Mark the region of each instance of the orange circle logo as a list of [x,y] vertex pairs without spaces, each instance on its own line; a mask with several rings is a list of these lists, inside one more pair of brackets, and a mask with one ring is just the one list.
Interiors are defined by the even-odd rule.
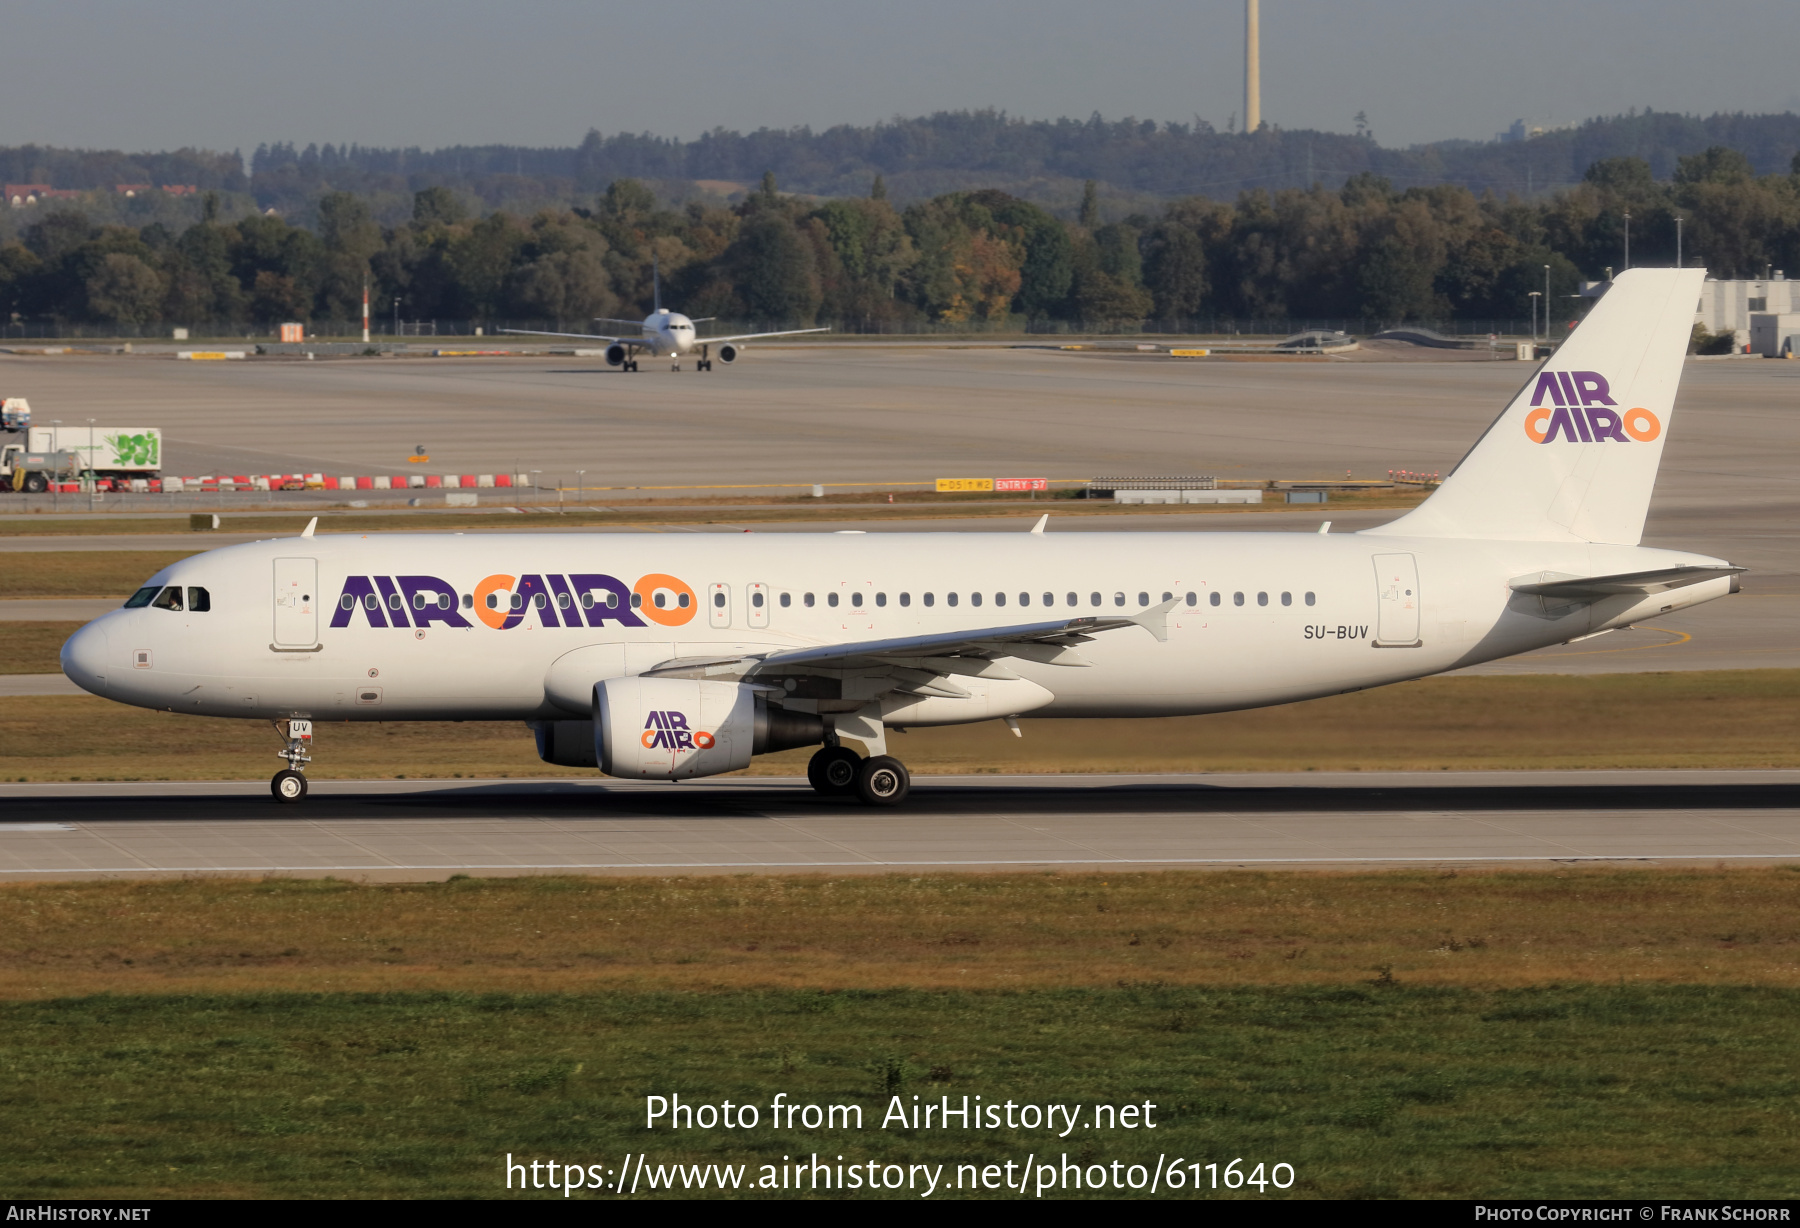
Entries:
[[697,598],[692,589],[682,580],[664,573],[653,573],[639,578],[633,590],[642,602],[637,612],[654,623],[668,627],[685,625],[694,618],[698,608]]
[[716,739],[712,733],[704,731],[696,731],[693,735],[694,742],[699,749],[709,750],[715,747]]
[[1546,441],[1548,424],[1552,416],[1552,409],[1545,407],[1539,407],[1528,413],[1524,422],[1525,433],[1534,443],[1541,444]]
[[510,608],[489,609],[488,597],[497,591],[511,592],[516,582],[515,577],[508,575],[492,575],[482,580],[473,592],[474,609],[477,616],[485,625],[497,630],[504,629],[510,612]]
[[1657,416],[1646,408],[1632,408],[1624,413],[1622,425],[1626,433],[1639,442],[1651,442],[1658,438],[1663,427]]
[[658,738],[659,731],[653,728],[645,730],[641,736],[641,743],[645,749],[653,749],[653,743]]

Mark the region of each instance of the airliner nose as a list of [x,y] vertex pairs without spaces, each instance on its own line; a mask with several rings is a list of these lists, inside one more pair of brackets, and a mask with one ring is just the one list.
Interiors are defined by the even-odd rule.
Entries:
[[98,621],[81,628],[66,641],[61,650],[60,663],[64,674],[80,687],[95,694],[104,695],[107,680],[106,676],[110,658],[107,632]]

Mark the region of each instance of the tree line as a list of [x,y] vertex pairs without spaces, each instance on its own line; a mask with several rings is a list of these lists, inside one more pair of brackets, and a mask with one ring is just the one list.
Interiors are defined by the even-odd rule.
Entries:
[[0,249],[0,315],[9,320],[132,325],[354,321],[367,285],[379,320],[395,308],[408,319],[550,322],[578,332],[589,319],[647,313],[653,266],[662,270],[665,302],[693,315],[754,322],[891,331],[918,324],[997,328],[1036,322],[1102,325],[1205,319],[1523,319],[1549,271],[1553,300],[1623,264],[1627,224],[1633,263],[1674,264],[1679,233],[1682,260],[1721,277],[1762,275],[1769,266],[1800,271],[1800,155],[1783,174],[1760,175],[1744,153],[1720,146],[1680,158],[1666,181],[1641,157],[1597,160],[1574,187],[1531,201],[1449,185],[1402,188],[1369,171],[1339,186],[1244,191],[1230,204],[1196,195],[1106,221],[1092,180],[1072,220],[995,188],[948,192],[898,207],[877,175],[864,195],[823,200],[781,192],[772,173],[739,203],[666,205],[640,180],[617,179],[581,207],[479,214],[464,196],[438,185],[413,194],[410,218],[383,226],[364,197],[337,190],[317,200],[308,228],[271,213],[223,219],[214,196],[192,226],[102,224],[73,209],[51,210]]

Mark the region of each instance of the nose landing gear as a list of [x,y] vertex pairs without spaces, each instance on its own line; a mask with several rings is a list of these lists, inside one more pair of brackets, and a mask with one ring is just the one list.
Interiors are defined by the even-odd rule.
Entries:
[[[298,802],[306,796],[308,790],[307,781],[303,773],[306,765],[311,759],[309,749],[312,738],[312,720],[295,718],[288,721],[285,733],[285,747],[277,756],[287,761],[289,767],[275,774],[271,781],[271,792],[278,803],[289,804]],[[281,722],[273,722],[277,732],[282,733]]]

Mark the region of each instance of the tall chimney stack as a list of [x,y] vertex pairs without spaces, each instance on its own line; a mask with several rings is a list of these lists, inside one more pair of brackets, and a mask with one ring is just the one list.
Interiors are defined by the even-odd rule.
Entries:
[[1258,8],[1259,0],[1246,0],[1245,89],[1245,133],[1255,133],[1260,126],[1259,18]]

